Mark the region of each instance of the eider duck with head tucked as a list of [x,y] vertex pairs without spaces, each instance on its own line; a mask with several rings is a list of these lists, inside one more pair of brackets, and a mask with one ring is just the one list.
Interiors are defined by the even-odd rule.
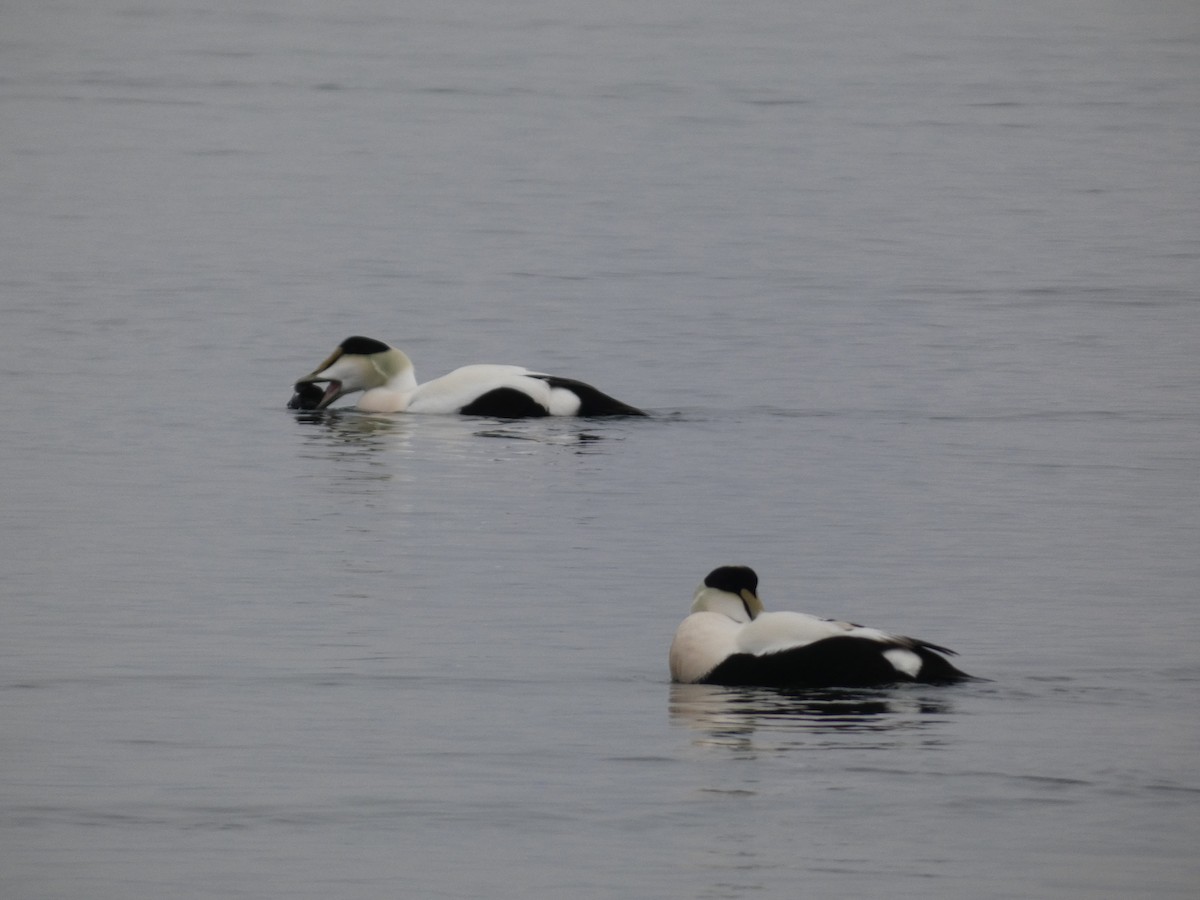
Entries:
[[356,405],[359,410],[376,413],[396,412],[475,415],[508,418],[555,416],[645,416],[643,411],[624,403],[583,382],[508,365],[469,365],[419,385],[410,359],[401,351],[375,339],[356,336],[345,339],[313,372],[297,380],[289,408],[321,410],[347,394],[363,392]]
[[767,612],[757,594],[758,575],[746,566],[723,566],[713,570],[696,590],[690,615],[679,626],[669,651],[670,673],[674,682],[743,686],[784,687],[862,687],[908,682],[947,684],[971,679],[944,658],[954,652],[935,644],[870,628],[796,612]]

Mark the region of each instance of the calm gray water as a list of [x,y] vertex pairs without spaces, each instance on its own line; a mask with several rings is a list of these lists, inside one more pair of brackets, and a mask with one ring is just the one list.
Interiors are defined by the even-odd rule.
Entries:
[[[0,432],[0,896],[25,900],[157,900],[163,898],[1195,897],[1200,813],[1200,10],[1194,2],[999,2],[502,3],[63,0],[9,5],[0,14],[0,363],[7,401]],[[670,686],[665,649],[703,574],[727,561],[756,566],[767,606],[842,616],[956,647],[963,668],[991,680],[958,687],[799,694]],[[656,414],[650,420],[527,422],[286,412],[290,383],[355,332],[403,346],[426,378],[467,362],[513,362],[585,379]]]

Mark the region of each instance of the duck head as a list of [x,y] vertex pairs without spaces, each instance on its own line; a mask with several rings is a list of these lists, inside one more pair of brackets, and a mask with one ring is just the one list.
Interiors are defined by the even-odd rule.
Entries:
[[755,572],[747,566],[731,565],[718,567],[708,574],[695,593],[691,612],[717,612],[741,622],[751,621],[764,611],[764,605],[757,595],[758,578]]
[[[413,379],[411,362],[405,354],[383,342],[362,336],[353,336],[344,340],[314,371],[295,382],[295,393],[288,407],[299,409],[324,409],[341,397],[357,392],[386,386],[402,378]],[[324,390],[314,386],[325,384]]]

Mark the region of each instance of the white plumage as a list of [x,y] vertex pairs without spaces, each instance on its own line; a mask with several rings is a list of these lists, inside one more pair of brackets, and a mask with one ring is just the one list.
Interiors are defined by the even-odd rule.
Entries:
[[970,678],[944,659],[954,652],[937,645],[867,627],[791,611],[766,612],[757,594],[757,574],[745,566],[724,566],[713,570],[696,590],[690,615],[680,624],[670,648],[669,661],[672,680],[684,683],[809,687],[820,686],[861,686],[907,681],[946,683]]
[[357,336],[347,338],[315,371],[297,380],[289,407],[299,409],[324,409],[342,396],[362,391],[356,407],[362,411],[380,413],[468,414],[512,418],[547,416],[645,416],[642,411],[615,399],[587,384],[575,380],[532,371],[518,366],[483,364],[465,366],[423,384],[418,384],[411,360],[402,351],[374,339]]

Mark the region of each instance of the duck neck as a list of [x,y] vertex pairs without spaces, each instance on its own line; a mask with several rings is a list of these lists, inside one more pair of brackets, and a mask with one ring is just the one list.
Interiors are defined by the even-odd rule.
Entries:
[[402,412],[406,410],[417,385],[414,368],[411,362],[405,354],[393,348],[382,360],[375,361],[375,367],[385,379],[384,383],[365,392],[357,405],[359,409],[370,412]]
[[753,616],[741,597],[724,590],[702,586],[697,590],[691,612],[699,612],[703,611],[721,614],[737,622],[746,623],[752,620]]

